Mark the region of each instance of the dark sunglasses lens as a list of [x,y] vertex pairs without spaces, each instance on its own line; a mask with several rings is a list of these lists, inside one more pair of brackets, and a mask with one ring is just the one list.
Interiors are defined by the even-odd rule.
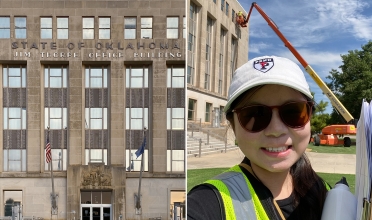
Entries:
[[300,127],[304,126],[309,120],[310,114],[310,106],[305,102],[300,102],[296,103],[290,103],[283,105],[279,108],[279,112],[280,116],[284,123],[293,128]]
[[245,108],[241,110],[238,117],[242,127],[251,132],[257,132],[262,130],[266,128],[269,124],[271,120],[272,112],[270,108],[266,106],[261,106],[257,105],[259,106],[250,106]]

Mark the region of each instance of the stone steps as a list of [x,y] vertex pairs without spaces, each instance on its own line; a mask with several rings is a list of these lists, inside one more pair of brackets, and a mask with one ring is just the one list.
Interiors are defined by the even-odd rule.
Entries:
[[[187,139],[187,157],[198,157],[199,155],[199,145],[201,148],[201,156],[210,154],[219,153],[223,153],[226,151],[236,150],[240,148],[234,145],[228,145],[225,147],[225,142],[211,136],[209,136],[209,143],[207,139],[207,134],[202,132],[193,132],[193,135],[189,130],[187,133],[188,138]],[[201,147],[200,144],[200,138],[201,140]]]

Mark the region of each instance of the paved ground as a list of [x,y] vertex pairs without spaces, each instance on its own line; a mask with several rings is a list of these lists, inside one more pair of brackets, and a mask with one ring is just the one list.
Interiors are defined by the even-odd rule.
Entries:
[[[331,154],[310,152],[306,152],[311,162],[312,166],[316,172],[330,173],[351,174],[355,174],[356,168],[356,155],[350,154]],[[233,150],[226,153],[221,153],[208,155],[201,157],[187,157],[187,168],[190,169],[215,168],[230,167],[236,164],[240,163],[244,156],[240,150]]]

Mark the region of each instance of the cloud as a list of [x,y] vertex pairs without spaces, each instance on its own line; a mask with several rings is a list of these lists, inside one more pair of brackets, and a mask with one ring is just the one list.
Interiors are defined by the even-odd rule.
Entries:
[[[368,40],[372,39],[372,16],[365,13],[371,4],[366,1],[358,0],[337,0],[291,1],[285,0],[283,1],[272,1],[259,3],[261,7],[270,18],[278,25],[279,29],[291,42],[295,47],[305,47],[311,44],[316,44],[331,39],[335,36],[346,35],[350,35],[357,39]],[[251,37],[276,37],[276,35],[269,32],[267,23],[255,9],[250,20],[250,31]],[[263,33],[268,33],[268,35]]]
[[[299,52],[299,53],[304,59],[317,73],[320,77],[324,80],[326,76],[328,76],[330,71],[333,69],[338,69],[339,66],[342,65],[342,60],[340,55],[341,53],[332,52],[328,51],[319,51],[307,49],[301,49],[297,51]],[[291,52],[287,49],[285,47],[285,50],[280,50],[282,51],[277,54],[280,56],[286,57],[292,60],[301,66],[301,65]]]
[[270,47],[270,45],[262,42],[257,43],[249,44],[249,52],[252,53],[262,53],[262,50],[266,49]]

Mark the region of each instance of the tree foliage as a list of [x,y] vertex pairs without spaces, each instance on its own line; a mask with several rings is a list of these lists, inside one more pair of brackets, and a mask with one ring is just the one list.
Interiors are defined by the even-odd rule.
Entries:
[[[330,75],[326,77],[332,81],[327,84],[340,101],[355,119],[360,118],[361,105],[363,99],[372,100],[372,41],[369,41],[367,44],[362,46],[362,50],[349,51],[347,55],[341,55],[343,63],[340,67],[341,71],[333,69],[330,71]],[[341,117],[338,114],[334,109],[331,116],[330,123],[334,124],[345,123],[345,120]]]
[[330,118],[330,115],[323,112],[325,111],[327,106],[328,106],[328,102],[320,101],[320,102],[316,104],[316,108],[311,119],[311,130],[312,134],[322,133],[321,132],[321,131],[324,127],[328,125],[328,122]]

